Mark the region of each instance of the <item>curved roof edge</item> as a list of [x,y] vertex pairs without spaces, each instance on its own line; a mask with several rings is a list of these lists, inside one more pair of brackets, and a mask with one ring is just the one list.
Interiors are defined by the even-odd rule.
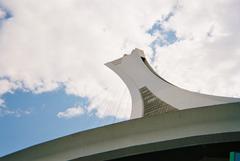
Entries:
[[99,161],[112,160],[129,157],[144,154],[162,151],[165,151],[179,149],[183,148],[200,146],[216,144],[223,143],[229,143],[240,142],[240,132],[231,132],[227,133],[222,133],[206,135],[196,136],[189,137],[171,140],[160,142],[150,143],[148,144],[135,146],[106,152],[92,155],[71,160],[72,161],[88,161],[92,160],[95,161],[95,160]]
[[[234,141],[240,141],[240,116],[240,103],[230,103],[232,104],[210,106],[206,107],[189,109],[176,111],[150,117],[145,117],[141,118],[114,124],[86,131],[67,136],[44,143],[22,150],[6,156],[0,159],[2,161],[10,161],[14,160],[23,161],[51,161],[55,160],[62,161],[76,159],[84,160],[89,157],[96,157],[98,161],[122,157],[127,155],[140,154],[138,153],[150,152],[147,150],[154,150],[150,147],[157,145],[158,150],[170,149],[182,146],[180,142],[184,141],[186,144],[183,146],[190,146],[205,143],[212,143]],[[167,143],[172,146],[166,146]],[[126,152],[123,156],[123,151]]]

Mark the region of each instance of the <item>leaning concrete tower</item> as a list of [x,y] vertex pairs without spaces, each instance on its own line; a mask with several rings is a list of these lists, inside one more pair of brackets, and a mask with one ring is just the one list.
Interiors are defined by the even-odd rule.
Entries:
[[189,91],[176,86],[165,80],[161,77],[153,70],[149,64],[146,59],[143,51],[138,49],[134,49],[130,55],[124,55],[123,57],[105,64],[115,72],[117,73],[127,86],[130,92],[132,99],[132,109],[131,118],[136,118],[167,112],[176,110],[184,108],[190,108],[206,106],[224,104],[236,102],[240,102],[239,98],[222,97],[203,94],[198,93]]

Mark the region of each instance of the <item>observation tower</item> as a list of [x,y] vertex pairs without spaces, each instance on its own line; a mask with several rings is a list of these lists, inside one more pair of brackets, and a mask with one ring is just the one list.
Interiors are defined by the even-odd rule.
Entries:
[[147,116],[153,115],[166,112],[175,111],[179,109],[191,108],[207,106],[225,104],[236,102],[240,102],[239,98],[222,97],[203,94],[198,93],[189,91],[178,87],[172,84],[161,77],[153,70],[149,64],[146,59],[143,51],[139,49],[134,49],[130,55],[125,55],[121,58],[105,64],[110,68],[116,73],[117,73],[127,86],[130,92],[132,100],[132,110],[131,117],[132,119]]

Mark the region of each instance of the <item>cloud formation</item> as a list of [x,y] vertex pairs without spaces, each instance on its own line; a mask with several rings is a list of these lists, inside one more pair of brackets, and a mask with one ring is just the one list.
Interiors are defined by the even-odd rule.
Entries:
[[[151,51],[147,44],[151,41],[151,36],[146,34],[146,30],[157,17],[170,10],[172,4],[167,1],[157,1],[151,2],[158,6],[164,6],[163,8],[155,7],[146,0],[140,2],[136,0],[132,1],[112,1],[104,2],[96,0],[90,2],[83,0],[79,1],[71,0],[53,0],[42,2],[7,0],[3,2],[5,6],[11,9],[13,18],[5,22],[1,30],[0,43],[0,76],[9,78],[10,82],[22,84],[18,88],[28,90],[37,93],[50,91],[57,88],[60,84],[64,84],[67,93],[89,98],[90,102],[88,110],[97,110],[96,114],[100,117],[111,116],[115,116],[119,118],[127,118],[130,114],[130,96],[123,82],[111,70],[104,66],[105,63],[121,56],[125,53],[129,53],[135,47],[141,48],[147,51]],[[122,91],[125,91],[124,95]],[[117,99],[122,98],[122,100]]]
[[31,111],[29,110],[23,110],[20,108],[16,109],[12,109],[8,107],[5,106],[7,105],[5,105],[3,100],[1,98],[0,100],[0,118],[5,116],[9,116],[20,117],[31,114]]
[[79,106],[74,106],[76,107],[71,107],[66,109],[65,111],[57,113],[57,117],[62,118],[68,119],[80,116],[80,115],[84,114],[84,110],[83,108]]
[[237,15],[239,14],[240,8],[240,2],[236,0],[226,1],[212,1],[209,3],[205,1],[194,2],[186,1],[180,1],[179,6],[172,17],[167,22],[163,24],[166,30],[172,30],[176,32],[176,36],[181,40],[169,46],[157,47],[156,52],[158,53],[154,65],[158,72],[168,80],[182,87],[196,91],[213,94],[228,96],[240,97],[239,88],[240,90],[240,70],[238,70],[240,62],[240,49],[239,45],[240,41],[240,30],[238,26],[240,25],[240,20]]
[[36,93],[51,91],[63,85],[67,93],[89,98],[88,111],[96,110],[97,117],[114,116],[121,119],[130,117],[131,105],[130,96],[126,87],[117,75],[102,64],[120,57],[137,47],[144,50],[148,59],[154,55],[150,44],[160,37],[166,39],[166,33],[160,32],[156,35],[152,35],[147,32],[153,24],[165,18],[171,13],[175,13],[166,21],[160,21],[162,29],[167,32],[173,32],[180,41],[163,46],[155,44],[154,48],[155,52],[152,64],[159,74],[171,82],[182,87],[196,91],[231,96],[239,96],[240,83],[239,72],[239,45],[240,40],[239,31],[239,0],[219,1],[215,0],[211,1],[204,0],[197,2],[170,0],[154,0],[150,2],[146,0],[136,0],[108,1],[95,0],[91,1],[85,0],[50,0],[36,1],[26,0],[22,1],[14,0],[2,0],[3,4],[12,11],[13,18],[6,20],[0,30],[0,81],[7,81],[10,85],[6,87],[0,83],[0,95],[18,89],[30,91]]
[[4,100],[0,98],[0,107],[3,107],[5,102]]
[[3,9],[0,8],[0,20],[4,18],[5,16],[5,11],[4,13]]

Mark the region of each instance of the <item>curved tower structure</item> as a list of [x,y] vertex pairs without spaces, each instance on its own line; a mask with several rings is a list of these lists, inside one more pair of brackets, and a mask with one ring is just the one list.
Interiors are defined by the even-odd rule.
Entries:
[[198,93],[189,91],[178,87],[165,80],[158,75],[150,66],[145,57],[143,51],[138,49],[134,49],[130,55],[125,55],[121,58],[105,64],[107,66],[120,76],[127,86],[130,92],[132,100],[132,109],[131,118],[137,118],[171,111],[184,108],[191,108],[198,107],[215,105],[231,103],[240,102],[239,98],[222,97],[203,94]]

